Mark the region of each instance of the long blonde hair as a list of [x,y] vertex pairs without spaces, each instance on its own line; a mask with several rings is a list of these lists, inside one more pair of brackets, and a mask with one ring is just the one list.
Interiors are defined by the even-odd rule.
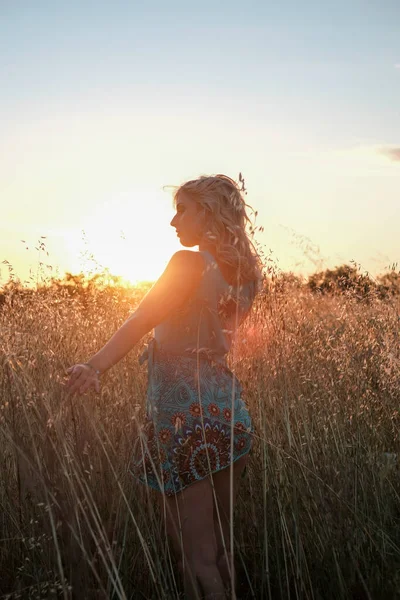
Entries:
[[238,185],[234,180],[222,174],[211,176],[201,176],[196,179],[188,181],[176,189],[173,199],[175,207],[180,193],[184,193],[193,199],[204,209],[205,223],[203,238],[204,244],[215,248],[216,258],[233,269],[240,284],[252,281],[260,283],[262,278],[262,262],[246,228],[250,223],[250,234],[254,231],[251,225],[251,221],[246,212],[246,207],[254,211],[245,201]]

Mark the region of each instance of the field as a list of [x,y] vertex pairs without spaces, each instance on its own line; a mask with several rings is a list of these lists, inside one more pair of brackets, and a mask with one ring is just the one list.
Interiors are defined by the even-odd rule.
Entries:
[[[400,373],[399,298],[358,297],[354,292],[319,295],[290,284],[272,287],[260,296],[229,360],[244,388],[256,428],[254,448],[239,493],[235,516],[235,556],[240,579],[239,598],[274,599],[390,599],[400,597]],[[73,294],[60,286],[31,293],[9,293],[0,307],[0,504],[0,598],[175,599],[183,591],[154,500],[154,494],[133,481],[128,469],[137,424],[143,416],[147,373],[137,362],[142,343],[103,377],[101,393],[69,398],[63,386],[65,369],[92,356],[135,308],[144,290],[90,289]]]

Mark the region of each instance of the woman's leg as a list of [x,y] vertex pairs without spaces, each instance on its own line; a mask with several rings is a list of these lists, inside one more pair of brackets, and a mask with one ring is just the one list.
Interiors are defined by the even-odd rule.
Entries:
[[232,574],[233,560],[230,535],[230,500],[233,495],[233,509],[234,509],[236,497],[241,479],[242,474],[248,460],[250,454],[246,454],[233,463],[233,480],[231,484],[231,468],[230,466],[213,474],[213,480],[216,498],[216,505],[214,505],[214,525],[217,543],[217,564],[222,578],[226,587],[235,587],[236,581],[234,570]]
[[172,533],[174,548],[178,547],[183,566],[185,593],[188,599],[193,600],[201,597],[197,583],[200,584],[205,600],[215,600],[225,598],[224,585],[217,564],[217,542],[215,534],[213,515],[213,496],[210,478],[208,477],[190,485],[182,491],[171,497],[164,496],[167,531]]
[[181,550],[182,546],[182,541],[180,533],[181,529],[181,525],[179,520],[179,516],[176,511],[172,516],[168,513],[173,510],[169,504],[167,509],[167,505],[166,496],[160,492],[157,497],[161,517],[164,524],[167,536],[171,544],[174,556],[177,561],[179,571],[183,576],[183,571],[182,554]]

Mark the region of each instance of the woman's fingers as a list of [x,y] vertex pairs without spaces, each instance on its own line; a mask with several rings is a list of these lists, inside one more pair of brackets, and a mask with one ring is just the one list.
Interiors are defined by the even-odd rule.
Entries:
[[75,394],[78,390],[79,391],[82,386],[83,382],[81,381],[74,381],[70,386],[70,387],[69,391],[71,395]]
[[74,370],[75,368],[74,366],[67,385],[70,387],[77,385],[79,386],[83,383],[79,381],[82,379],[83,373],[81,370]]
[[75,385],[76,383],[76,387],[80,387],[87,379],[88,375],[87,370],[80,365],[75,365],[69,369],[71,372],[70,378],[67,384],[69,387]]
[[93,381],[90,376],[80,385],[79,389],[79,393],[82,394],[86,392],[91,386],[93,382]]
[[86,381],[79,389],[79,393],[82,395],[83,394],[91,388],[93,387],[97,393],[101,390],[100,389],[99,381],[92,378]]
[[75,393],[84,383],[86,379],[84,372],[78,365],[74,365],[74,366],[69,368],[67,372],[70,372],[70,377],[66,385],[69,389],[71,395]]
[[81,371],[76,369],[76,365],[73,366],[69,368],[68,368],[66,372],[71,375],[68,383],[69,384],[77,379],[81,373]]
[[69,368],[65,371],[70,374],[70,378],[66,385],[69,389],[69,393],[72,395],[77,392],[81,395],[87,391],[90,387],[94,387],[97,393],[100,391],[100,383],[97,377],[93,377],[92,373],[86,368],[82,365],[75,365]]

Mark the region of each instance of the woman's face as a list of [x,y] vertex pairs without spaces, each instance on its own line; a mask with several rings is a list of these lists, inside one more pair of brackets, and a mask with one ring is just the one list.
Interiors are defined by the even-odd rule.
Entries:
[[171,221],[170,225],[175,228],[179,237],[181,244],[186,247],[192,247],[200,244],[201,239],[204,228],[204,214],[198,203],[183,192],[181,192],[177,198],[176,213]]

